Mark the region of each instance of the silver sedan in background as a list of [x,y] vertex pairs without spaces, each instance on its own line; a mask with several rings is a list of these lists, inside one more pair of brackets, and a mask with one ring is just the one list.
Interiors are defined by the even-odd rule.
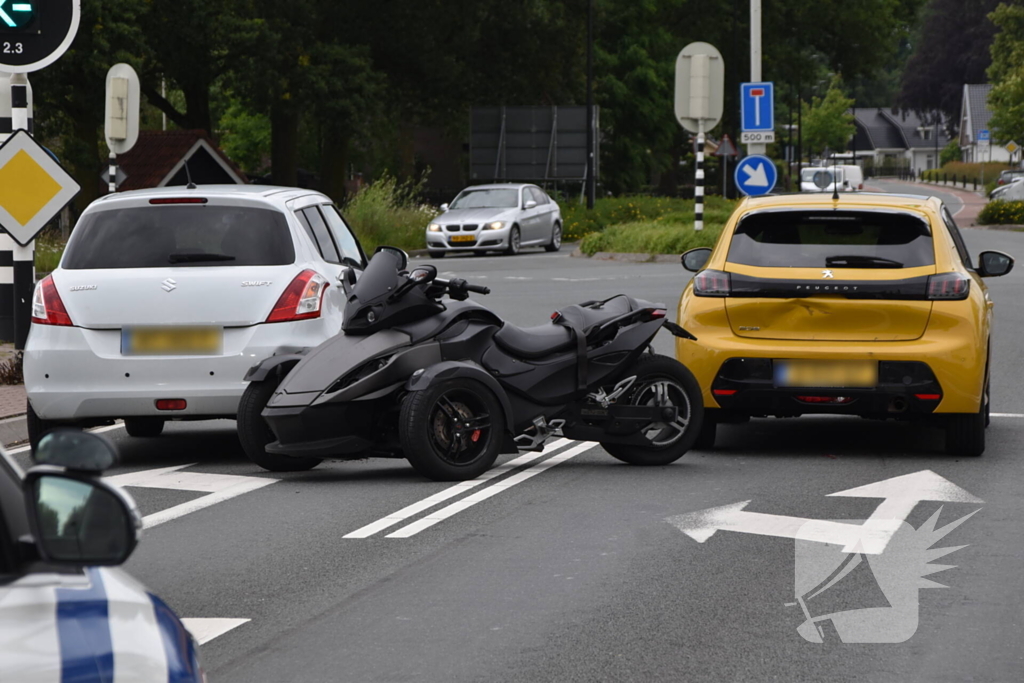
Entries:
[[442,204],[442,213],[429,224],[426,231],[427,247],[432,258],[439,258],[450,252],[480,252],[500,250],[507,254],[516,254],[524,246],[542,246],[548,251],[560,250],[562,238],[562,220],[558,204],[539,187],[528,184],[493,184],[475,186],[464,189],[449,205]]

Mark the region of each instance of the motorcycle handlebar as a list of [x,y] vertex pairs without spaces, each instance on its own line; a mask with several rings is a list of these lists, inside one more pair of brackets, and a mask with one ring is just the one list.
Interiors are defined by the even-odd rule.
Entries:
[[469,284],[466,281],[459,278],[455,278],[451,280],[444,280],[437,277],[433,282],[446,286],[450,289],[454,288],[463,290],[467,292],[471,292],[485,295],[489,294],[491,290],[487,287]]
[[468,291],[485,295],[489,294],[491,290],[487,287],[468,284],[466,284],[465,287],[467,291]]

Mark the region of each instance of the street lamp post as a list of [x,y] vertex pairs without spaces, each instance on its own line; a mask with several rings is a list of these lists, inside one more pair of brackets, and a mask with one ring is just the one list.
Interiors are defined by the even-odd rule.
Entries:
[[595,144],[594,113],[593,78],[594,9],[594,0],[588,0],[587,37],[587,102],[586,143],[587,147],[586,154],[586,205],[588,209],[593,209],[596,195],[595,161],[594,154]]

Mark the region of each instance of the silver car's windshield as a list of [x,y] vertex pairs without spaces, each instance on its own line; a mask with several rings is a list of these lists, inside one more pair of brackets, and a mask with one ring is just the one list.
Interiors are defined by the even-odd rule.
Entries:
[[518,207],[518,190],[510,189],[488,189],[484,190],[474,190],[463,192],[450,204],[450,209],[504,208],[513,208]]

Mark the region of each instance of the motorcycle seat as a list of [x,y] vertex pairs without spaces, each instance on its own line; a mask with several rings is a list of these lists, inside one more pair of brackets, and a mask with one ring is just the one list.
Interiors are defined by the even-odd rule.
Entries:
[[498,345],[511,354],[525,358],[532,359],[540,358],[573,347],[574,342],[571,330],[564,326],[551,323],[534,327],[521,328],[506,322],[493,338]]

